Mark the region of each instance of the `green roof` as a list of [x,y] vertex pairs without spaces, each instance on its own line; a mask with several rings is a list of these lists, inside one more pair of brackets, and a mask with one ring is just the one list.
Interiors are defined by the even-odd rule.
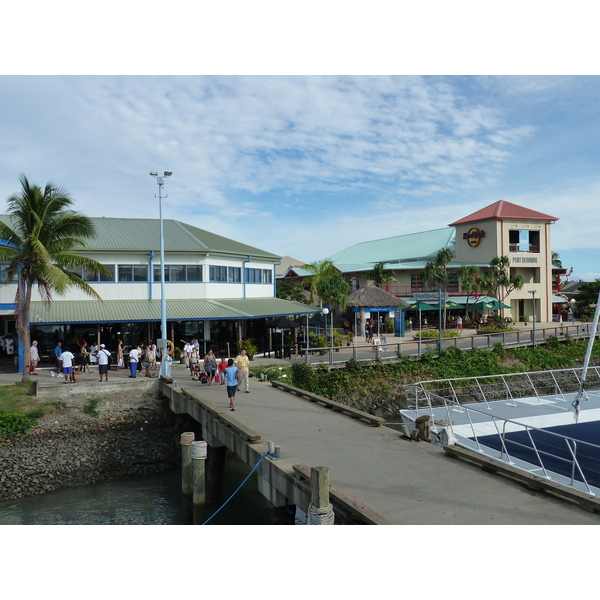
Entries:
[[[30,320],[31,324],[141,322],[161,320],[161,299],[145,300],[126,300],[100,301],[91,299],[78,301],[54,301],[49,310],[43,302],[31,302]],[[168,321],[216,320],[221,319],[243,319],[306,314],[312,314],[321,310],[317,307],[276,298],[252,298],[248,299],[168,299],[166,305]]]
[[[96,231],[95,237],[86,240],[91,251],[121,251],[125,252],[159,250],[160,242],[160,219],[132,218],[90,217]],[[222,255],[239,256],[280,260],[280,256],[262,250],[198,228],[176,220],[163,220],[165,252],[212,252]],[[0,219],[10,225],[11,220],[9,215],[0,215]]]
[[434,259],[437,253],[442,249],[448,248],[454,252],[455,246],[455,228],[451,227],[415,233],[359,243],[330,257],[334,264],[343,272],[365,270],[380,262],[386,263],[387,268],[400,268],[397,263],[408,262],[428,261]]

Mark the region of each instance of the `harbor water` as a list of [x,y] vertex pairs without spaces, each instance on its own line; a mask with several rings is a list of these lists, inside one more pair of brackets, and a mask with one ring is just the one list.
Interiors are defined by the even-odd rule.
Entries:
[[[57,491],[46,494],[15,500],[0,502],[0,525],[193,525],[191,508],[181,495],[181,472],[179,468],[168,472],[113,480],[91,485]],[[273,507],[257,490],[255,472],[226,505],[207,505],[205,516],[209,525],[273,525]],[[227,501],[248,475],[250,469],[235,456],[227,457],[223,487],[222,504]],[[218,510],[213,519],[209,518]]]

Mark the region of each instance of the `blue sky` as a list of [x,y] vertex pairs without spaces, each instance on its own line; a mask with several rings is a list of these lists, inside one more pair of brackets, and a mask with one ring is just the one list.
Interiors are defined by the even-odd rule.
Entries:
[[[600,277],[600,171],[600,78],[592,75],[455,75],[439,58],[424,65],[422,72],[432,72],[432,65],[443,64],[436,75],[409,75],[354,75],[346,65],[338,70],[347,75],[237,75],[247,69],[254,73],[287,72],[268,62],[261,70],[244,64],[244,50],[223,66],[211,65],[220,75],[137,75],[133,63],[125,62],[123,74],[118,74],[121,57],[108,62],[106,68],[74,66],[71,62],[56,70],[40,54],[0,80],[0,211],[5,211],[5,199],[19,188],[20,173],[42,185],[50,181],[69,189],[80,211],[91,216],[158,217],[157,186],[149,171],[173,171],[165,186],[162,214],[272,252],[306,261],[325,258],[357,242],[442,227],[501,198],[560,218],[553,227],[553,247],[566,267],[575,269],[571,278],[592,279]],[[319,56],[304,70],[301,61],[288,66],[288,73],[319,73]],[[373,60],[383,71],[394,72],[386,61]],[[166,41],[178,39],[166,25]],[[40,75],[39,59],[52,75]],[[145,33],[142,48],[152,48]],[[196,71],[184,62],[182,73]]]

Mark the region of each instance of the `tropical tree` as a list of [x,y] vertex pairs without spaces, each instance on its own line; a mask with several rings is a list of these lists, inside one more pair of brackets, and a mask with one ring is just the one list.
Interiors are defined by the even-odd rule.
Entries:
[[579,287],[577,292],[576,307],[583,313],[594,312],[600,291],[600,279],[597,279],[592,282],[583,282]]
[[276,287],[276,297],[283,299],[308,304],[309,302],[300,286],[290,281],[284,281],[278,281]]
[[426,263],[422,275],[424,281],[436,284],[444,291],[444,296],[443,300],[444,304],[443,317],[443,330],[445,327],[447,312],[446,304],[447,290],[449,282],[449,274],[447,266],[453,259],[452,251],[446,248],[439,251],[433,261]]
[[79,267],[98,270],[107,274],[107,269],[95,260],[76,254],[75,250],[85,250],[87,246],[85,239],[94,236],[94,228],[91,219],[71,210],[72,200],[67,191],[49,183],[43,188],[32,184],[22,175],[20,192],[8,198],[8,222],[0,222],[0,259],[9,263],[6,269],[6,283],[17,281],[15,307],[17,318],[17,333],[24,352],[23,381],[29,381],[30,349],[29,317],[33,285],[36,285],[42,299],[49,307],[54,294],[62,295],[73,286],[95,298],[102,300],[96,291],[71,269]]
[[380,262],[375,264],[373,270],[367,273],[366,276],[367,280],[373,283],[375,286],[380,287],[389,283],[395,282],[394,272],[392,270],[385,268],[385,262]]
[[310,292],[310,304],[314,303],[314,296],[318,295],[321,307],[325,303],[343,310],[346,308],[349,294],[351,290],[351,286],[329,258],[303,265],[305,269],[312,273],[305,280],[305,284]]
[[551,255],[552,265],[553,267],[561,269],[563,268],[562,262],[560,259],[559,254],[553,251],[552,251]]
[[458,270],[458,277],[460,284],[460,288],[467,298],[466,303],[468,309],[470,297],[480,290],[477,279],[477,276],[479,272],[479,268],[474,265],[463,264]]
[[519,274],[510,275],[510,263],[509,256],[504,256],[496,256],[490,262],[490,267],[483,274],[479,281],[480,290],[487,295],[495,297],[501,302],[514,290],[522,288],[524,284],[523,277]]

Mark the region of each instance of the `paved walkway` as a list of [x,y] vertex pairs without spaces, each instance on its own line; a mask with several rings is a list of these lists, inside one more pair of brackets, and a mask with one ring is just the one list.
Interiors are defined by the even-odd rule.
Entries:
[[[325,466],[330,469],[330,483],[352,496],[394,524],[487,524],[600,524],[600,516],[589,513],[568,503],[544,494],[530,491],[520,485],[500,476],[487,473],[475,466],[446,456],[442,449],[424,442],[413,442],[401,438],[399,432],[389,427],[374,427],[275,388],[269,384],[251,379],[250,393],[237,393],[235,418],[282,449],[282,459],[291,464],[301,463],[309,466]],[[191,390],[205,402],[222,410],[229,408],[225,386],[191,385],[182,378],[178,378],[179,386]]]

